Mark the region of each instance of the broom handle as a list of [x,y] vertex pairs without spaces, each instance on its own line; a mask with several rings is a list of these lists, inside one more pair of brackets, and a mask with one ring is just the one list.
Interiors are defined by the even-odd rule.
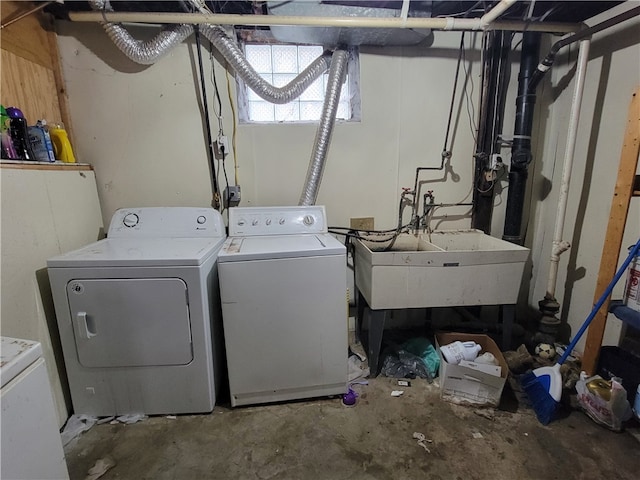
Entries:
[[640,239],[638,239],[628,256],[619,269],[612,280],[594,306],[591,312],[557,363],[561,365],[565,362],[586,330],[589,326],[591,322],[607,299],[615,286],[631,262],[633,258],[637,255],[640,250]]

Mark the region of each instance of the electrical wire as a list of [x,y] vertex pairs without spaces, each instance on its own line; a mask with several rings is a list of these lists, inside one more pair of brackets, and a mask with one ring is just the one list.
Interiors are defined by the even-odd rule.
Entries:
[[456,69],[454,81],[453,90],[451,99],[446,131],[442,154],[444,159],[445,156],[451,156],[451,149],[447,148],[449,141],[449,137],[454,107],[459,75],[462,57],[463,47],[464,33],[463,31],[461,38]]
[[[464,91],[466,102],[465,100],[466,109],[468,114],[470,127],[472,136],[477,144],[477,126],[474,119],[475,115],[475,109],[473,105],[473,101],[469,98],[473,95],[474,87],[473,79],[470,73],[467,69],[466,62],[466,48],[464,45],[464,36],[465,32],[463,32],[461,41],[462,47],[462,62],[465,73],[466,78]],[[467,85],[469,82],[471,85],[471,92],[469,93],[467,89]]]
[[203,114],[205,123],[207,138],[209,159],[211,170],[211,174],[213,194],[213,204],[216,209],[220,209],[220,197],[215,165],[215,158],[213,150],[213,146],[207,96],[206,91],[206,84],[202,59],[200,33],[197,24],[194,28],[195,39],[198,61],[201,86],[201,92],[203,107]]

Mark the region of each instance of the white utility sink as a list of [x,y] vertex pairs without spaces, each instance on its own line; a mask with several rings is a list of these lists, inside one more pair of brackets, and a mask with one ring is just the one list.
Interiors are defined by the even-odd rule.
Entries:
[[384,250],[388,243],[377,243],[365,240],[355,241],[356,285],[372,310],[458,306],[516,304],[525,263],[529,255],[529,249],[489,236],[478,230],[452,230],[433,232],[429,234],[400,234],[389,251]]

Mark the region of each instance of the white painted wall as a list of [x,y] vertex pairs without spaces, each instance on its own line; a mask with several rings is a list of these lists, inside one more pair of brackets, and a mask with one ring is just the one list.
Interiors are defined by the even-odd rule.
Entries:
[[[117,208],[128,206],[167,205],[209,205],[211,197],[207,163],[194,77],[195,59],[193,44],[182,44],[155,65],[147,67],[134,65],[118,52],[97,25],[59,23],[59,41],[80,159],[94,164],[105,224]],[[348,225],[349,217],[374,216],[377,228],[392,228],[397,222],[397,204],[402,187],[412,187],[416,166],[439,166],[456,63],[459,33],[437,31],[431,48],[362,48],[360,58],[361,72],[362,122],[337,124],[317,202],[326,205],[331,225]],[[563,259],[558,296],[568,310],[564,313],[574,330],[590,308],[619,152],[629,93],[638,80],[640,56],[636,29],[612,40],[596,41],[593,50],[602,52],[591,61],[568,219],[578,218],[578,211],[586,211],[588,220],[576,230],[576,266],[585,268],[587,276],[574,283],[571,293],[564,294],[568,254]],[[244,205],[283,205],[298,203],[317,126],[310,124],[293,125],[238,125],[236,155]],[[537,166],[532,171],[532,206],[527,233],[527,246],[533,246],[533,273],[527,299],[534,305],[544,295],[550,238],[553,225],[564,139],[572,84],[561,61],[545,84],[535,127],[546,132],[535,144]],[[473,142],[464,100],[459,100],[452,162],[457,182],[439,172],[422,173],[423,189],[434,189],[437,202],[470,201]],[[440,210],[447,218],[436,219],[433,226],[442,229],[470,226],[467,208]],[[508,137],[512,131],[518,57],[516,53],[508,99],[504,133]],[[475,88],[471,95],[476,111],[480,72],[478,50],[467,52]],[[580,205],[580,190],[587,156],[595,154],[585,205]],[[500,237],[507,190],[503,190],[494,213],[493,234]],[[230,137],[233,129],[228,99],[223,88],[224,131]],[[598,67],[611,56],[607,88],[599,88]],[[603,104],[600,127],[595,136],[590,135],[595,105]],[[541,192],[545,176],[554,186],[545,200]],[[216,64],[219,82],[225,86],[221,66]],[[232,158],[228,160],[228,174],[233,178]],[[567,226],[567,238],[573,238],[573,225]],[[148,30],[137,30],[137,36],[154,34]],[[209,82],[210,103],[213,90]]]
[[102,225],[100,207],[97,196],[94,172],[69,169],[62,171],[5,168],[1,169],[2,184],[1,199],[2,209],[1,234],[1,334],[5,336],[32,340],[41,342],[51,385],[59,427],[66,422],[71,407],[51,293],[46,266],[47,259],[98,240],[102,233]]

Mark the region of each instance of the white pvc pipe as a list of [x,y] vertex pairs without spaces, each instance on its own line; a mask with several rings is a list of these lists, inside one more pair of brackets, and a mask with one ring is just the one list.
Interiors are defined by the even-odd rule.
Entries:
[[558,206],[553,239],[551,259],[547,289],[547,297],[554,299],[557,280],[559,259],[560,255],[569,248],[570,244],[562,239],[567,207],[570,179],[576,143],[580,113],[589,53],[590,39],[580,40],[578,58],[576,66],[575,84],[569,121],[566,150],[565,151],[563,169],[558,202]]
[[493,22],[509,8],[517,1],[515,0],[503,0],[492,9],[484,14],[480,19],[480,23],[483,29]]
[[[404,19],[400,18],[360,17],[321,17],[299,16],[258,15],[218,14],[205,15],[200,13],[130,12],[95,12],[69,12],[69,19],[76,22],[148,23],[153,24],[199,24],[265,26],[278,25],[359,28],[397,28],[468,31],[484,30],[480,18],[432,18],[412,17]],[[533,31],[555,33],[575,32],[581,29],[580,24],[568,23],[505,21],[497,21],[486,25],[485,30]]]

